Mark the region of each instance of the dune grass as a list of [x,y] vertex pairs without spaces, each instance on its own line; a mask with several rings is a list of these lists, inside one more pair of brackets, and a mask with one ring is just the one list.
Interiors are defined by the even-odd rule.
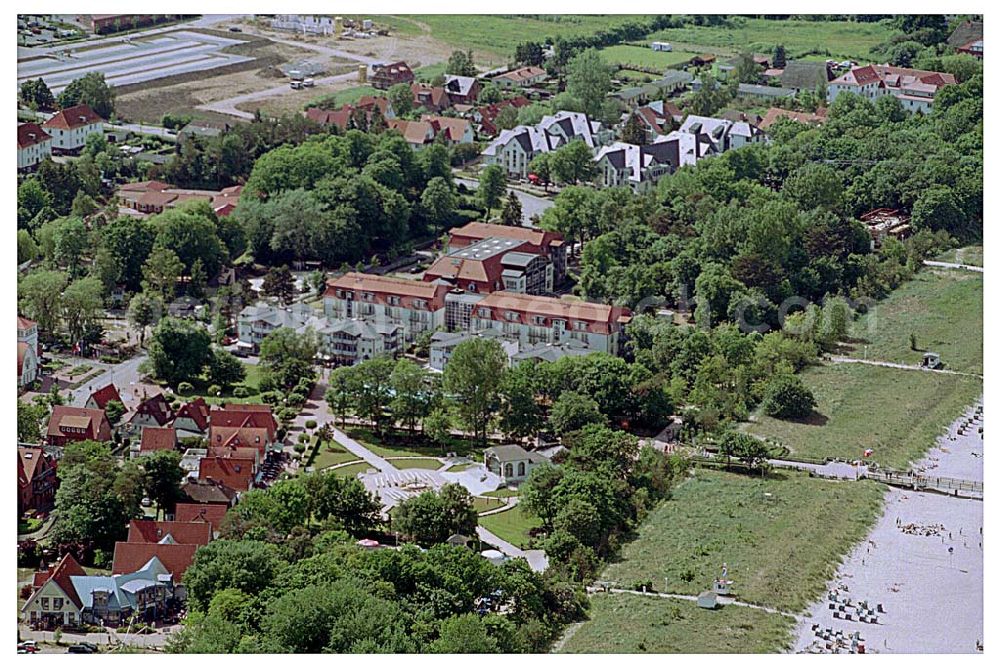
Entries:
[[[851,356],[855,357],[919,365],[924,351],[937,351],[948,369],[979,374],[983,373],[983,274],[963,270],[925,269],[902,285],[855,322],[852,332]],[[910,333],[916,336],[916,349],[911,349]]]
[[726,562],[739,600],[797,613],[819,596],[849,548],[864,536],[880,512],[883,487],[873,482],[838,482],[809,477],[806,473],[777,469],[766,478],[702,469],[678,487],[670,500],[661,503],[640,526],[635,539],[624,546],[619,561],[609,564],[600,578],[630,588],[639,581],[651,581],[656,591],[693,595],[709,588]]
[[577,629],[559,651],[565,653],[750,653],[780,652],[788,646],[795,621],[787,617],[755,609],[731,605],[712,611],[698,608],[694,602],[622,594],[606,595],[602,594],[591,597],[590,619]]

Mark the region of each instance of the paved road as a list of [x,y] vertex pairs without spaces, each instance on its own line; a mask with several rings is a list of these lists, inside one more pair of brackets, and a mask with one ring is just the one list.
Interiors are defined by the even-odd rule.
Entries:
[[68,403],[75,406],[83,406],[92,391],[104,386],[113,381],[120,393],[132,385],[139,382],[141,377],[137,367],[148,357],[143,353],[112,367],[78,388],[70,392]]
[[964,270],[975,272],[984,273],[984,267],[972,265],[937,261],[926,260],[922,263],[926,266],[931,267],[951,269]]
[[[554,204],[554,200],[529,194],[517,189],[508,188],[508,191],[513,191],[515,195],[520,202],[522,207],[522,216],[523,226],[528,227],[533,227],[534,225],[531,219],[534,215],[540,216],[549,208]],[[454,182],[463,184],[472,189],[478,188],[478,181],[472,179],[456,177]]]

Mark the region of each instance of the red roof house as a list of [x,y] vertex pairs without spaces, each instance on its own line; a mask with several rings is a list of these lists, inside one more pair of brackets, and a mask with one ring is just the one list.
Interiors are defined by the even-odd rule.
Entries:
[[199,460],[199,470],[198,479],[203,480],[211,480],[238,492],[249,490],[253,485],[256,474],[255,465],[251,462],[243,460],[227,458],[216,456],[207,456]]
[[111,426],[103,410],[74,407],[66,405],[58,405],[53,407],[53,411],[49,419],[47,433],[47,440],[50,445],[64,446],[67,442],[88,440],[108,441],[112,439]]
[[203,521],[166,521],[132,520],[129,525],[128,542],[153,544],[164,543],[169,536],[169,542],[184,544],[207,545],[212,538],[210,525]]
[[124,403],[118,391],[113,382],[92,393],[84,406],[91,409],[98,409],[102,410],[106,409],[109,402],[116,401],[124,405]]
[[200,544],[150,543],[140,542],[117,542],[115,546],[112,569],[112,574],[121,574],[134,573],[144,566],[151,558],[156,557],[173,576],[175,581],[180,581],[184,573],[191,564]]

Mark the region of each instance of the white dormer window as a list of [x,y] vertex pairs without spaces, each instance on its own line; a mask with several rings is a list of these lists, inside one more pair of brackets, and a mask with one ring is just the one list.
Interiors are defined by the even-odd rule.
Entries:
[[388,299],[389,304],[394,306],[398,306],[400,304],[401,300],[398,296],[389,296]]
[[537,315],[533,317],[533,324],[541,326],[545,324],[545,318],[542,316],[537,316]]
[[517,321],[518,319],[518,315],[516,312],[508,311],[505,316],[508,321]]
[[580,321],[575,321],[574,324],[574,329],[578,331],[583,331],[587,330],[587,326],[586,322]]
[[374,294],[370,292],[363,292],[362,296],[364,301],[369,301],[369,302],[374,300]]
[[491,315],[489,310],[484,308],[480,308],[478,311],[478,315],[481,317],[487,318]]

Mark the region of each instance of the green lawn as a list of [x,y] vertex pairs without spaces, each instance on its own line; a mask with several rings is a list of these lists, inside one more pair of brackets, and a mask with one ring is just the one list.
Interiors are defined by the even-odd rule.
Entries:
[[346,430],[347,434],[377,455],[384,457],[428,456],[437,457],[442,456],[449,452],[454,452],[459,455],[472,456],[481,459],[480,449],[466,440],[454,438],[443,448],[439,445],[428,445],[417,433],[411,441],[405,433],[386,434],[380,437],[373,431],[365,428],[353,427]]
[[[726,562],[739,600],[796,612],[818,598],[844,555],[865,535],[879,513],[883,486],[872,482],[838,482],[812,478],[804,473],[787,470],[775,471],[766,478],[702,469],[678,487],[670,500],[661,503],[638,529],[637,538],[624,546],[620,560],[609,565],[599,578],[628,587],[639,581],[651,581],[656,591],[695,595],[709,587]],[[669,578],[669,587],[664,590],[664,577]]]
[[442,463],[436,459],[422,458],[410,458],[408,459],[394,459],[389,461],[392,465],[398,469],[412,469],[416,468],[425,469],[437,470],[442,467]]
[[485,496],[494,497],[498,497],[502,498],[513,497],[518,495],[518,491],[508,488],[500,488],[496,490],[484,493]]
[[[855,322],[851,336],[858,341],[852,343],[850,356],[919,365],[924,351],[939,352],[947,369],[979,374],[983,373],[983,274],[968,271],[947,269],[933,270],[925,268],[912,279],[902,285]],[[917,351],[910,348],[910,333],[916,334]]]
[[512,54],[516,45],[529,39],[544,41],[546,37],[568,37],[593,34],[614,25],[625,23],[638,17],[634,15],[552,15],[548,16],[472,15],[439,14],[435,15],[409,15],[404,17],[428,25],[431,36],[455,48],[473,50],[476,61],[481,64],[503,65]]
[[505,502],[498,498],[476,497],[474,499],[474,507],[479,514],[487,511],[499,509],[505,506]]
[[958,263],[976,266],[983,266],[983,246],[967,246],[969,247],[960,248],[947,251],[936,257],[936,260],[954,263]]
[[477,465],[474,463],[464,463],[462,464],[454,465],[448,468],[447,472],[460,472],[474,467]]
[[542,523],[539,519],[526,515],[518,505],[512,509],[479,519],[479,524],[502,539],[518,547],[527,548],[529,539],[529,531],[533,528],[540,527]]
[[355,455],[338,444],[334,443],[328,443],[322,447],[313,462],[313,466],[317,471],[339,464],[359,459]]
[[18,521],[18,534],[26,534],[34,532],[41,528],[43,521],[38,518],[27,518],[29,519],[20,518]]
[[939,434],[982,394],[982,382],[976,378],[857,364],[841,364],[809,368],[800,375],[816,397],[818,405],[813,415],[805,420],[789,421],[760,416],[758,422],[743,425],[746,431],[771,438],[789,447],[793,454],[809,457],[859,458],[867,447],[874,450],[873,459],[881,464],[902,469],[909,462],[920,458],[932,445]]
[[697,54],[692,52],[675,50],[670,52],[654,51],[649,47],[645,47],[626,45],[615,45],[601,50],[601,55],[606,63],[620,65],[630,65],[644,67],[666,68],[673,65],[687,62]]
[[784,44],[788,58],[794,58],[816,51],[829,51],[829,56],[869,60],[873,58],[872,48],[894,36],[898,31],[876,23],[861,23],[844,21],[773,20],[738,17],[731,20],[735,27],[713,26],[689,26],[664,30],[647,36],[647,41],[664,41],[684,44],[688,48],[701,45],[708,47],[721,47],[737,52],[746,49],[759,53],[771,53],[776,44]]
[[357,474],[365,471],[371,467],[370,464],[364,461],[360,461],[349,465],[334,469],[329,472],[338,476],[348,478],[356,478]]
[[621,594],[607,595],[602,594],[591,597],[590,620],[582,625],[567,641],[560,651],[564,653],[762,653],[783,651],[789,643],[794,621],[785,616],[739,606],[729,606],[713,611],[698,608],[694,602]]
[[[223,392],[221,396],[212,396],[205,393],[210,383],[203,380],[194,385],[194,390],[191,394],[179,396],[182,401],[188,401],[199,396],[203,397],[208,404],[213,405],[228,403],[260,403],[259,395],[260,369],[259,365],[243,363],[246,374],[244,380],[239,384]],[[242,386],[249,390],[250,396],[240,398],[233,396],[233,391],[237,386]]]

